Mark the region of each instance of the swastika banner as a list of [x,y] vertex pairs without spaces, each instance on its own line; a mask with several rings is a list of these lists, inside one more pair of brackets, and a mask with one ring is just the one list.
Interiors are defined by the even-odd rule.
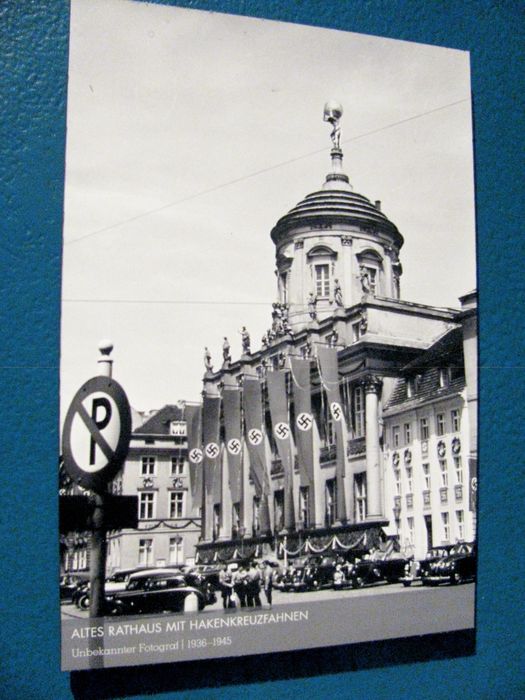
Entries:
[[344,422],[344,416],[342,410],[341,394],[339,380],[337,349],[328,347],[318,346],[318,357],[319,371],[328,407],[328,412],[332,420],[332,427],[336,437],[336,471],[337,493],[337,519],[344,522],[348,517],[344,484],[346,453]]
[[203,401],[203,422],[204,480],[205,490],[207,498],[212,496],[221,495],[215,493],[216,480],[220,485],[220,478],[219,457],[220,453],[219,444],[219,427],[220,397],[205,395]]
[[293,495],[293,458],[286,386],[286,373],[283,369],[267,373],[267,383],[270,413],[277,450],[283,466],[284,474],[284,526],[289,530],[293,530],[295,526],[295,521]]
[[232,503],[236,503],[240,501],[241,467],[242,448],[241,439],[241,414],[240,389],[230,389],[225,387],[222,394],[225,432],[225,441],[227,454],[229,473],[229,484],[231,493]]
[[268,496],[270,489],[268,467],[266,461],[266,450],[262,432],[263,420],[261,386],[259,378],[246,376],[243,383],[244,413],[245,419],[246,441],[250,462],[250,474],[254,483],[256,496],[259,500],[259,519],[261,531],[265,533],[270,531],[270,525],[268,505]]
[[311,403],[310,360],[306,360],[291,358],[292,382],[292,390],[295,412],[295,421],[294,432],[298,455],[301,486],[307,486],[312,487],[314,483],[313,474],[314,470],[313,451],[314,422]]
[[192,499],[192,509],[200,507],[202,499],[202,462],[203,458],[202,451],[202,407],[199,405],[185,405],[185,415],[187,427],[188,452],[189,462],[190,487]]

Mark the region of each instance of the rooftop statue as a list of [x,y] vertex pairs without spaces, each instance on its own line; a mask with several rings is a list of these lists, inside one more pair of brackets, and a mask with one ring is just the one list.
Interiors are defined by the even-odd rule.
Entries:
[[333,100],[329,100],[325,105],[323,119],[331,124],[332,128],[331,137],[334,149],[340,149],[340,142],[341,128],[339,123],[343,113],[343,107],[337,102]]

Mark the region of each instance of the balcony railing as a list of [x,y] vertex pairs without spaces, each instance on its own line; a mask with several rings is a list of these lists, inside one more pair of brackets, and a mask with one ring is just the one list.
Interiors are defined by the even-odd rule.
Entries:
[[424,507],[430,507],[431,503],[431,495],[430,490],[424,490],[423,493],[423,503]]
[[406,495],[406,503],[407,509],[412,509],[413,507],[413,495],[414,494],[410,493]]
[[455,496],[455,500],[460,502],[463,498],[463,487],[460,483],[454,487]]
[[444,504],[448,503],[448,489],[447,487],[443,487],[441,488],[440,489],[440,501],[443,505]]

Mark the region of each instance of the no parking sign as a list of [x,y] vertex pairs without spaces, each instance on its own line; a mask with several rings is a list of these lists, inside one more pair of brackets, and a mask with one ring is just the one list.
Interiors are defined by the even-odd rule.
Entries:
[[127,457],[131,433],[131,412],[127,397],[121,385],[110,377],[98,376],[87,381],[78,391],[72,401],[65,419],[62,440],[62,449],[65,468],[74,481],[83,487],[99,492],[103,492],[107,484],[117,473]]

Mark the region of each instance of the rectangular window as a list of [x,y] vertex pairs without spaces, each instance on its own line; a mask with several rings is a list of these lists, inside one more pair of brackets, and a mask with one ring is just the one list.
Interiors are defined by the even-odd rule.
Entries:
[[400,469],[395,469],[394,471],[395,491],[397,496],[401,496],[401,474]]
[[170,421],[170,435],[178,437],[186,437],[187,432],[186,421]]
[[362,522],[366,519],[367,509],[366,477],[366,473],[360,473],[355,475],[354,479],[355,499],[355,516],[357,522]]
[[436,415],[436,432],[438,436],[443,436],[445,433],[445,415],[442,413],[440,413]]
[[139,549],[138,564],[141,566],[149,566],[153,564],[153,539],[139,539]]
[[181,491],[170,491],[169,518],[180,518],[184,517],[185,513],[185,492]]
[[404,426],[404,441],[405,445],[409,445],[411,441],[411,427],[410,423],[405,423]]
[[420,419],[420,434],[421,440],[428,440],[429,436],[429,429],[428,418],[425,417]]
[[213,520],[212,537],[214,541],[219,537],[220,533],[221,515],[221,505],[216,503],[213,507]]
[[431,486],[430,467],[429,463],[424,463],[422,466],[424,478],[425,490],[430,490]]
[[[335,427],[334,422],[330,414],[328,413],[325,424],[326,428],[326,446],[332,446],[336,444],[336,438]],[[328,411],[329,413],[329,408]]]
[[330,266],[327,264],[321,264],[319,265],[315,265],[315,272],[316,294],[318,298],[326,298],[330,296]]
[[169,539],[169,564],[174,565],[181,565],[184,563],[183,554],[183,540],[181,536],[174,536]]
[[153,519],[155,514],[155,493],[149,492],[141,492],[139,496],[139,519],[145,520],[149,519]]
[[406,469],[407,487],[408,493],[412,493],[413,491],[413,471],[412,467],[407,467]]
[[352,327],[352,342],[357,342],[361,336],[361,328],[360,330],[361,322],[357,322],[352,324],[351,329]]
[[459,432],[460,430],[460,413],[459,409],[453,409],[451,412],[451,427],[453,432]]
[[274,492],[274,528],[275,532],[280,532],[284,527],[284,490],[280,489]]
[[353,389],[353,402],[354,434],[355,438],[361,437],[365,435],[365,405],[363,387],[358,386]]
[[325,490],[325,522],[327,526],[334,525],[336,518],[336,479],[330,479],[326,481]]
[[184,471],[185,461],[184,457],[181,455],[171,457],[171,476],[179,476],[183,475]]
[[452,459],[454,459],[454,466],[456,478],[456,483],[459,484],[463,484],[463,470],[462,461],[461,457],[456,456]]
[[439,464],[441,477],[441,486],[443,487],[447,487],[448,485],[448,472],[447,461],[445,460],[439,460]]
[[309,527],[309,487],[307,486],[305,487],[300,487],[299,494],[299,513],[300,521],[302,525],[305,529]]
[[408,540],[410,545],[414,545],[414,517],[409,517],[407,518]]
[[253,497],[253,520],[252,518],[253,535],[255,536],[259,533],[260,529],[260,499],[257,497]]
[[450,372],[449,368],[440,368],[439,371],[439,388],[443,388],[449,385],[450,381]]
[[392,429],[392,443],[394,448],[398,448],[400,445],[400,427],[398,426],[393,426]]
[[457,511],[456,512],[456,521],[457,527],[458,539],[463,540],[464,538],[464,512],[463,510],[459,510]]
[[446,543],[450,541],[450,525],[449,516],[448,512],[442,512],[441,515],[442,521],[443,535],[443,539]]
[[241,503],[237,502],[232,504],[232,538],[236,538],[240,536],[241,519],[240,518],[240,504]]
[[156,462],[155,457],[149,456],[143,456],[141,460],[142,461],[141,476],[150,476],[155,474],[155,464]]

